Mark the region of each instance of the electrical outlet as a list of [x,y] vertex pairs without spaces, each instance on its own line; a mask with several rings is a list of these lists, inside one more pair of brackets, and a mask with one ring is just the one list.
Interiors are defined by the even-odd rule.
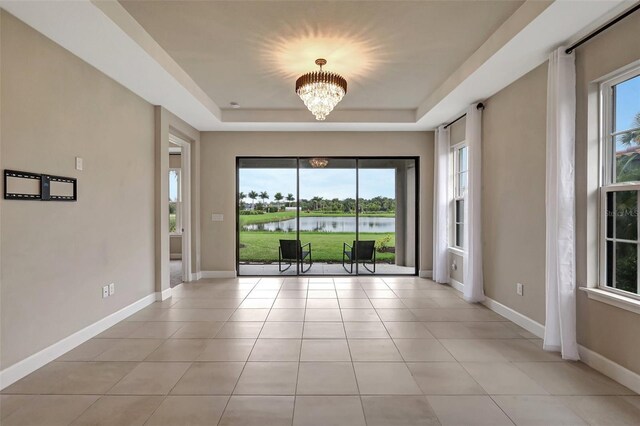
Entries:
[[451,270],[453,271],[457,271],[457,264],[455,260],[454,260],[451,265]]
[[102,289],[102,298],[107,298],[109,295],[109,286],[103,286]]
[[109,296],[114,294],[115,292],[115,285],[116,284],[112,283],[110,284],[109,285]]
[[516,291],[517,295],[522,296],[523,296],[523,284],[521,283],[516,283]]
[[81,171],[83,170],[83,159],[80,157],[76,157],[75,156],[76,170]]

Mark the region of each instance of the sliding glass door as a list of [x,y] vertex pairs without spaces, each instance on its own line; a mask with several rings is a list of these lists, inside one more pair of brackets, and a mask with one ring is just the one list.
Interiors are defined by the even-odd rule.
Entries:
[[417,274],[417,214],[418,166],[416,158],[353,158],[302,157],[298,158],[237,158],[237,258],[239,275],[322,275]]

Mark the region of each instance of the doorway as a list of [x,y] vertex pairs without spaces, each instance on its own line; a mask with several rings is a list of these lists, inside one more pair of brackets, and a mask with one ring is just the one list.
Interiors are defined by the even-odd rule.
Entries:
[[258,276],[321,275],[417,275],[418,236],[418,158],[412,157],[261,157],[238,157],[237,162],[237,186],[236,254],[238,274]]
[[170,285],[172,287],[191,280],[190,256],[191,252],[190,247],[191,224],[190,215],[190,143],[175,134],[170,134],[169,139],[169,220],[168,229],[169,233]]

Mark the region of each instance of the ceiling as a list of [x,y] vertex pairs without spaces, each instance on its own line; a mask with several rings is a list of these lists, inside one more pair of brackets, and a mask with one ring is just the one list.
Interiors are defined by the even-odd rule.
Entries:
[[294,91],[295,79],[302,73],[316,69],[314,59],[322,57],[329,61],[325,69],[340,73],[349,81],[348,93],[338,107],[342,110],[353,109],[409,109],[414,110],[490,36],[524,2],[518,1],[187,1],[171,2],[149,1],[119,1],[128,12],[191,77],[221,109],[229,109],[231,102],[238,102],[243,109],[305,109]]

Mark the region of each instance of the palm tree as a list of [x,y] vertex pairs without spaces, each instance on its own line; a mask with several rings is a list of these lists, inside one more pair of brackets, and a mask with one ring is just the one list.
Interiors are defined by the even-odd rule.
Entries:
[[278,209],[279,207],[280,209],[280,203],[283,199],[284,198],[282,194],[283,193],[277,192],[274,196],[274,200],[276,201]]
[[640,111],[635,116],[631,128],[636,129],[622,135],[621,134],[620,142],[623,144],[628,146],[632,144],[640,144]]
[[290,193],[286,196],[286,200],[288,201],[289,205],[290,208],[292,203],[295,199],[295,198],[292,193]]
[[619,153],[617,154],[616,165],[617,173],[616,171],[618,181],[624,181],[637,180],[639,179],[637,167],[638,154],[637,145],[640,145],[640,111],[635,116],[631,126],[633,130],[618,136],[620,137],[619,142],[623,145],[629,147],[636,145],[634,148],[629,148],[627,152]]
[[311,200],[312,204],[313,202],[314,210],[318,210],[323,200],[323,197],[320,197],[316,196],[312,198]]
[[269,196],[267,192],[265,191],[264,191],[259,194],[259,199],[260,197],[264,205],[265,204],[265,200],[269,199]]
[[258,197],[258,193],[257,192],[252,190],[252,191],[249,192],[248,196],[252,201],[252,208],[255,208],[255,201]]
[[243,192],[239,192],[238,197],[240,202],[240,206],[244,206],[244,199],[246,198],[246,194]]

